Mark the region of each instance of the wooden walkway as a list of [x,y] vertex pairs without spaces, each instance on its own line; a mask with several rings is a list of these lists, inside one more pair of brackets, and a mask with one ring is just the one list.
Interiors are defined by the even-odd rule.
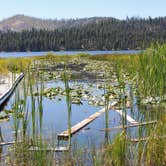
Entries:
[[8,142],[0,142],[0,146],[11,145],[17,143],[15,141],[12,141]]
[[[72,128],[71,126],[71,136],[77,132],[90,123],[100,116],[102,114],[105,112],[105,108],[104,108],[99,111],[93,114],[87,118],[73,126]],[[133,118],[126,114],[125,116],[125,113],[121,110],[113,110],[115,111],[119,114],[124,117],[126,117],[126,119],[131,125],[132,126],[133,124],[133,128],[135,126],[139,126],[139,123],[133,119]],[[62,133],[58,134],[58,138],[59,140],[64,139],[62,140],[67,139],[68,139],[69,135],[68,130],[64,131]],[[119,102],[113,102],[113,103],[109,105],[108,110],[109,110]],[[122,128],[120,127],[122,126],[118,127],[116,128]]]
[[16,80],[12,81],[12,75],[10,72],[9,77],[10,78],[6,78],[7,80],[8,81],[4,84],[0,84],[0,106],[4,104],[5,102],[10,96],[11,95],[18,84],[24,76],[24,75],[23,73],[17,74],[15,79]]
[[[37,146],[33,146],[28,149],[31,151],[47,151],[60,152],[69,151],[69,146],[60,146],[56,147],[52,148],[54,147],[50,147],[42,148]],[[15,143],[15,141],[12,141],[8,142],[0,142],[0,146],[4,146],[16,144],[16,141]],[[17,142],[18,143],[22,143],[21,142],[20,140],[19,142]]]
[[39,147],[32,147],[28,149],[31,151],[45,151],[50,152],[48,151],[57,152],[62,152],[69,151],[70,148],[67,146],[63,146],[65,147],[54,147],[56,148],[50,147],[43,148]]
[[[75,125],[76,126],[71,127],[71,135],[75,134],[77,132],[87,125],[93,121],[105,112],[105,108],[104,108],[99,111],[93,114],[87,118]],[[62,133],[58,134],[58,138],[59,140],[62,139],[68,139],[69,135],[68,130],[64,131]],[[114,102],[111,104],[109,104],[108,109],[109,110],[119,102],[114,101],[116,102]]]

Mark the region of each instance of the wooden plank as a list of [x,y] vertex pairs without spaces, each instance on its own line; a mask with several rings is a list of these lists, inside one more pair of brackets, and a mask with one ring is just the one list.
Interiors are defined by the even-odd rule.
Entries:
[[121,116],[125,117],[126,115],[126,120],[130,122],[132,124],[138,124],[138,122],[133,119],[133,118],[126,114],[125,116],[125,113],[121,110],[113,110],[115,111],[121,115]]
[[102,129],[99,131],[111,131],[117,129],[121,129],[125,128],[126,130],[126,128],[135,127],[142,126],[146,125],[153,124],[157,123],[157,121],[151,121],[147,122],[143,122],[135,124],[128,125],[124,125],[123,127],[123,125],[117,126],[110,128],[106,129]]
[[3,105],[3,104],[11,95],[15,89],[18,84],[24,76],[24,74],[23,73],[19,73],[21,74],[17,75],[14,82],[12,82],[12,76],[10,76],[9,82],[3,87],[1,84],[1,91],[3,92],[0,92],[1,93],[0,98],[0,106]]
[[[87,125],[93,121],[105,112],[105,108],[104,108],[99,111],[93,114],[87,118],[75,125],[76,126],[71,127],[71,135],[75,134],[77,132]],[[67,139],[69,136],[68,130],[64,131],[62,133],[58,134],[58,139]],[[109,104],[108,108],[109,110],[119,102],[116,101],[111,104]]]
[[48,151],[46,152],[50,151],[57,152],[69,151],[69,147],[68,146],[66,147],[54,147],[56,148],[50,147],[43,148],[39,147],[32,147],[28,149],[31,151]]
[[12,141],[8,142],[0,142],[0,146],[11,145],[17,143],[15,141]]
[[16,142],[16,141],[3,142],[0,142],[0,146],[11,145],[18,143],[19,143],[23,142],[20,140]]
[[[64,147],[54,147],[56,148],[51,147],[41,148],[36,146],[34,147],[29,148],[30,151],[50,151],[59,152],[68,151],[69,149],[69,147],[68,146]],[[16,143],[15,141],[12,141],[8,142],[0,142],[0,146],[12,145]],[[21,142],[20,140],[19,142]]]
[[[128,138],[126,139],[133,143],[136,143],[141,141],[145,141],[151,138],[152,137],[146,137],[142,138],[130,138],[132,139]],[[166,137],[166,135],[162,136],[154,136],[153,139],[165,139]]]

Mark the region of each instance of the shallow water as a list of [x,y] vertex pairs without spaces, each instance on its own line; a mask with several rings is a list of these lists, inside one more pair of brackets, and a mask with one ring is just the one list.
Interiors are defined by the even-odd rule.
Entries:
[[[36,130],[40,131],[39,127],[40,121],[42,124],[42,134],[44,138],[50,138],[52,135],[61,133],[62,131],[67,130],[67,111],[65,97],[63,96],[59,96],[52,100],[48,99],[50,98],[43,97],[43,108],[42,123],[39,116],[39,112],[40,111],[36,110],[35,115],[36,123],[35,121]],[[84,145],[92,142],[96,145],[99,145],[105,141],[105,135],[108,134],[104,131],[101,131],[101,129],[105,129],[106,125],[105,118],[105,114],[102,114],[101,116],[85,127],[77,133],[72,137],[72,141]],[[82,100],[83,105],[78,105],[72,104],[71,123],[72,126],[83,120],[99,110],[104,107],[98,107],[89,105],[87,101]],[[13,114],[8,122],[0,122],[0,125],[4,139],[4,141],[11,141],[14,139],[13,136],[14,127]],[[151,114],[143,113],[139,109],[137,104],[135,100],[135,102],[132,109],[127,109],[127,114],[139,122],[144,121],[149,117],[149,120],[153,120],[153,116]],[[109,128],[121,125],[122,123],[122,118],[115,110],[110,110],[109,115],[108,124]],[[31,137],[32,133],[32,125],[31,102],[31,98],[29,95],[27,98],[27,106],[29,110],[28,114],[29,118],[28,132]],[[12,105],[13,105],[16,93],[19,91],[20,95],[23,91],[23,83],[21,83],[17,88],[15,93],[10,99],[4,109],[12,109]],[[64,87],[64,83],[61,81],[46,81],[45,84],[45,88],[55,87],[59,86]],[[138,136],[138,128],[135,127],[128,129],[128,131],[132,137]],[[103,90],[97,89],[94,82],[92,92],[90,92],[94,95],[104,94]],[[108,133],[110,140],[113,140],[114,136],[121,130],[114,130]],[[76,83],[81,84],[86,88],[88,87],[88,82],[82,82]],[[75,86],[76,82],[70,82],[70,86]],[[61,101],[57,100],[61,97]],[[21,128],[20,129],[19,128],[21,134]],[[20,126],[21,127],[21,123]]]

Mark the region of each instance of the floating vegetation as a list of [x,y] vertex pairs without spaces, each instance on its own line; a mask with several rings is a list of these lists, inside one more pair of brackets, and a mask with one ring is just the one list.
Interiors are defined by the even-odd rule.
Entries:
[[1,111],[3,112],[0,112],[0,122],[5,121],[9,121],[9,116],[5,111]]

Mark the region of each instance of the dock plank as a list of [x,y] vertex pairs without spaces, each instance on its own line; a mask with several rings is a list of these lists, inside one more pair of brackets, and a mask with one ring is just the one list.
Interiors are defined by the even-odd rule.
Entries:
[[18,84],[24,76],[24,75],[23,73],[17,74],[15,79],[13,82],[12,78],[12,74],[10,73],[8,77],[6,77],[7,81],[6,80],[5,84],[1,84],[0,87],[0,108],[2,104],[3,106],[3,102],[4,104],[5,102],[11,95],[14,91],[14,90]]
[[0,142],[0,146],[11,145],[17,143],[15,141],[12,141],[8,142]]
[[69,151],[69,147],[68,146],[66,147],[54,147],[56,148],[50,147],[43,148],[39,147],[32,147],[28,149],[31,151],[45,151],[49,152],[47,151],[60,152]]
[[[75,125],[76,126],[71,127],[71,135],[75,134],[77,132],[86,126],[97,118],[101,115],[106,111],[106,108],[104,108],[99,111],[93,114],[87,118],[80,122]],[[58,139],[67,139],[69,136],[68,130],[64,131],[62,133],[58,134]],[[119,102],[116,101],[114,102],[110,104],[109,104],[108,108],[109,110]]]
[[143,122],[136,124],[125,125],[123,126],[124,125],[117,126],[110,128],[106,129],[102,129],[99,131],[110,131],[118,129],[123,129],[124,127],[124,129],[133,127],[146,126],[144,125],[156,124],[157,122],[157,120],[153,120],[155,121]]

